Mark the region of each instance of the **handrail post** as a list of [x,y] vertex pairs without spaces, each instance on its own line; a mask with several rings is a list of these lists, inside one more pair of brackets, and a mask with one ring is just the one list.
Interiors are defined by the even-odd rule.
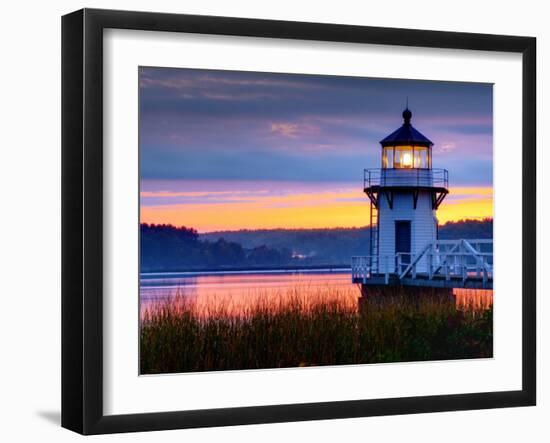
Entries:
[[464,254],[462,258],[463,260],[463,268],[464,266],[465,279],[469,278],[468,277],[468,257],[465,255]]
[[454,273],[459,273],[457,272],[459,257],[458,255],[454,255],[453,262]]
[[401,274],[401,270],[402,266],[401,261],[401,253],[398,253],[397,256],[397,274]]
[[429,279],[431,280],[433,277],[433,245],[432,245],[428,254],[428,269]]

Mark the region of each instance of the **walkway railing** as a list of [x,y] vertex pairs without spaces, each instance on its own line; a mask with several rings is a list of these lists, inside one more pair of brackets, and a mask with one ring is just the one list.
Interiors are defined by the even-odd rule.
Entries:
[[[395,277],[400,280],[421,278],[430,280],[437,279],[454,280],[459,279],[464,283],[469,279],[481,280],[484,285],[493,280],[493,241],[489,239],[481,239],[469,240],[463,239],[461,240],[439,240],[428,244],[417,254],[398,253],[392,256],[380,255],[377,260],[372,260],[372,256],[360,256],[352,257],[352,277],[354,281],[362,281],[367,282],[370,278],[383,276],[386,285],[391,277]],[[373,262],[376,266],[370,266]]]

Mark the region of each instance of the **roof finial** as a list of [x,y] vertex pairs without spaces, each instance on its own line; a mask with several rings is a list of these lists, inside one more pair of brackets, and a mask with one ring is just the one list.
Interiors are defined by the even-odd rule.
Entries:
[[412,112],[408,109],[408,95],[406,98],[406,107],[402,115],[404,119],[404,124],[406,125],[410,125],[410,120],[412,116]]

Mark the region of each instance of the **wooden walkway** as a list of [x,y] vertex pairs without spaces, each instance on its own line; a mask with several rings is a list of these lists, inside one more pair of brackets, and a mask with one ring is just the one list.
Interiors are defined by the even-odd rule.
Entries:
[[364,256],[352,257],[352,282],[367,285],[394,285],[453,288],[493,289],[493,244],[492,240],[483,239],[469,240],[439,240],[429,244],[417,255],[400,253],[393,256]]

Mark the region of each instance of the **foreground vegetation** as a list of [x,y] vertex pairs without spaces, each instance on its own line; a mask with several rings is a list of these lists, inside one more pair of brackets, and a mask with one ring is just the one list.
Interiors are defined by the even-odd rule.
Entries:
[[335,291],[302,297],[299,291],[282,295],[278,299],[257,297],[252,305],[238,309],[228,304],[204,307],[180,297],[153,307],[143,313],[140,336],[140,365],[142,374],[312,366],[478,358],[492,357],[492,309],[480,310],[473,306],[466,306],[457,311],[453,301],[427,295],[413,299],[397,289],[394,294],[360,303]]

